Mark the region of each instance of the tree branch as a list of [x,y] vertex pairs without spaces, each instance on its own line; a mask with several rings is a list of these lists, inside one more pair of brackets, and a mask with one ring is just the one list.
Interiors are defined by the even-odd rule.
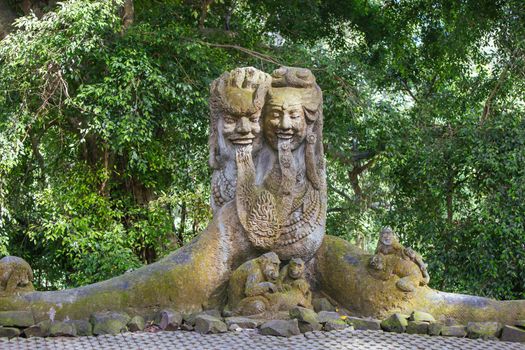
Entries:
[[222,44],[212,43],[200,40],[195,41],[197,42],[211,47],[234,49],[242,52],[259,59],[270,63],[282,66],[287,66],[287,64],[278,61],[274,58],[268,55],[249,49],[236,45],[226,44]]
[[409,94],[415,102],[419,102],[417,98],[413,93],[409,87],[407,83],[404,79],[400,79],[400,81],[403,87],[403,90]]
[[357,151],[353,151],[348,154],[341,152],[336,149],[328,142],[323,143],[324,151],[327,154],[331,157],[339,161],[343,164],[348,165],[354,165],[354,162],[359,161],[365,159],[369,159],[373,157],[379,153],[379,152],[375,150]]
[[520,58],[517,58],[518,54],[519,48],[516,48],[512,54],[509,63],[504,67],[499,76],[494,87],[491,91],[486,101],[484,106],[482,115],[480,119],[481,126],[488,118],[490,114],[491,110],[492,104],[498,92],[499,92],[509,73],[514,67],[516,65]]

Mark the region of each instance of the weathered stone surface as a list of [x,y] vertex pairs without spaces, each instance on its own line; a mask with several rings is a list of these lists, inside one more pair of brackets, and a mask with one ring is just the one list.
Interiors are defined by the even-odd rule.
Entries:
[[298,324],[299,328],[302,334],[303,333],[315,331],[319,331],[322,330],[323,326],[319,323],[312,323],[314,324],[299,321]]
[[341,316],[336,312],[326,311],[322,311],[318,313],[317,318],[319,323],[323,323],[323,324],[329,321],[330,320],[341,320]]
[[381,330],[381,324],[380,326],[381,321],[376,319],[362,318],[348,316],[345,321],[349,324],[353,326],[356,330]]
[[409,321],[407,326],[406,328],[406,332],[410,334],[427,334],[428,332],[429,324],[428,322],[416,321]]
[[496,339],[501,335],[501,331],[503,327],[503,325],[497,322],[469,322],[467,325],[467,337],[474,339],[480,338],[485,339]]
[[315,312],[315,311],[310,309],[298,306],[296,307],[295,307],[289,311],[290,318],[295,319],[296,319],[301,322],[312,324],[318,324],[319,322],[318,316]]
[[205,314],[201,314],[196,317],[195,321],[195,325],[194,327],[197,332],[204,334],[212,333],[213,334],[227,332],[228,326],[220,319],[210,315]]
[[335,306],[333,306],[327,298],[314,298],[312,302],[313,307],[315,311],[315,312],[328,311],[335,311]]
[[45,337],[49,336],[49,330],[51,325],[51,321],[47,320],[38,323],[29,327],[24,329],[23,332],[26,338],[37,337]]
[[239,325],[235,324],[232,324],[228,326],[228,330],[234,332],[243,330],[242,329]]
[[264,335],[271,335],[276,336],[289,337],[301,334],[299,328],[297,319],[290,320],[272,320],[265,323],[260,327],[260,333]]
[[33,273],[29,264],[22,258],[14,256],[7,256],[0,259],[0,295],[7,295],[32,291],[34,290],[32,283],[33,277]]
[[130,317],[126,313],[118,312],[99,312],[97,313],[93,313],[90,317],[90,321],[93,326],[93,334],[96,335],[112,334],[114,335],[123,332],[128,331],[126,326],[130,319]]
[[32,312],[30,311],[4,311],[0,313],[0,326],[11,327],[9,326],[16,327],[28,327],[35,324]]
[[265,320],[257,319],[253,319],[245,317],[227,317],[226,319],[225,317],[225,322],[229,328],[232,324],[235,324],[242,328],[249,329],[254,329],[258,327],[260,325],[265,322]]
[[386,331],[391,332],[401,333],[405,332],[406,328],[408,325],[408,316],[403,314],[396,313],[381,322],[381,328]]
[[138,315],[136,315],[128,322],[127,327],[129,331],[133,332],[140,331],[144,330],[145,326],[145,321],[143,317]]
[[441,330],[441,335],[443,336],[464,337],[467,335],[466,327],[462,325],[455,325],[453,326],[443,326]]
[[441,335],[441,333],[443,326],[442,324],[435,322],[431,323],[430,322],[428,329],[428,334],[430,335],[437,336]]
[[525,342],[525,330],[513,326],[505,325],[503,328],[501,336],[501,340],[503,341],[516,342]]
[[205,310],[200,313],[212,316],[219,319],[222,319],[222,315],[220,311],[216,309],[208,309],[210,310]]
[[165,309],[160,312],[158,316],[157,323],[162,330],[170,331],[174,331],[178,329],[182,323],[183,317],[181,313],[177,311],[169,309]]
[[9,338],[17,337],[20,335],[20,331],[18,328],[10,327],[4,327],[0,326],[0,338],[4,337]]
[[73,324],[76,330],[77,336],[89,336],[93,335],[93,327],[91,323],[89,321],[85,320],[71,320],[66,322],[69,323]]
[[339,319],[340,320],[330,319],[325,323],[324,324],[323,329],[327,331],[340,330],[344,329],[350,326],[343,320]]
[[409,321],[422,322],[428,322],[428,323],[432,322],[436,322],[435,318],[430,314],[425,312],[419,311],[413,311],[410,316]]
[[57,321],[51,323],[49,330],[49,335],[54,337],[63,336],[69,336],[73,337],[77,335],[77,332],[75,327],[74,324],[65,322]]

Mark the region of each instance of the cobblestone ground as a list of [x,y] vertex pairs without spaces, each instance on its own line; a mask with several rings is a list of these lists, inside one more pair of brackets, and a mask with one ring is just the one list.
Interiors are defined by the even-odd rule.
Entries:
[[245,330],[238,332],[232,332],[214,335],[203,335],[196,332],[186,332],[182,331],[170,332],[148,333],[141,332],[133,333],[126,333],[115,336],[84,337],[72,338],[59,337],[55,338],[18,338],[10,340],[0,339],[0,349],[128,349],[187,349],[191,350],[206,349],[299,349],[303,350],[314,349],[391,350],[405,349],[410,350],[414,349],[429,350],[439,349],[470,350],[525,350],[525,344],[494,341],[487,341],[466,339],[390,333],[378,331],[352,331],[348,330],[327,332],[313,332],[289,338],[284,338],[261,335],[252,330]]

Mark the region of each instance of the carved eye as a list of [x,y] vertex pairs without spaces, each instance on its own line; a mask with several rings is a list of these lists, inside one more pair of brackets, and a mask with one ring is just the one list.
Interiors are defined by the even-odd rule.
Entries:
[[302,117],[298,114],[292,114],[291,117],[291,119],[296,119]]
[[231,117],[226,116],[225,118],[224,116],[224,121],[229,124],[234,123],[235,123],[235,119]]
[[254,123],[258,122],[259,118],[255,116],[251,116],[253,117],[250,117],[250,121]]

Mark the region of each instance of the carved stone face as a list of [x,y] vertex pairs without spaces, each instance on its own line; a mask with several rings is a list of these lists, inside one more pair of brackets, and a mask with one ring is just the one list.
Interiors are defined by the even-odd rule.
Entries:
[[298,279],[303,277],[304,271],[304,263],[302,259],[292,259],[289,264],[289,268],[288,273],[289,273],[289,277],[293,279]]
[[393,231],[389,228],[386,228],[382,230],[380,234],[380,242],[387,246],[391,246],[395,239],[395,235]]
[[263,273],[267,281],[276,280],[279,276],[279,271],[280,261],[278,257],[275,253],[270,252],[261,256],[261,266]]
[[225,115],[220,122],[224,139],[234,145],[249,145],[254,143],[254,141],[260,133],[261,128],[259,122],[260,112],[250,116],[229,115]]
[[[236,114],[237,115],[225,113],[220,120],[220,126],[224,139],[234,145],[248,145],[253,143],[256,138],[260,133],[260,128],[259,119],[262,111],[259,108],[255,113],[251,114],[247,112]],[[233,87],[228,87],[225,95],[230,105],[234,105],[239,111],[249,111],[252,104],[254,91]]]
[[374,269],[379,271],[384,269],[384,261],[382,256],[378,254],[377,255],[373,255],[370,259],[369,266]]
[[289,140],[291,145],[292,150],[296,150],[304,140],[306,135],[307,126],[303,108],[301,102],[301,96],[298,88],[274,88],[264,111],[264,120],[263,125],[265,137],[268,143],[273,149],[277,150],[279,140]]

